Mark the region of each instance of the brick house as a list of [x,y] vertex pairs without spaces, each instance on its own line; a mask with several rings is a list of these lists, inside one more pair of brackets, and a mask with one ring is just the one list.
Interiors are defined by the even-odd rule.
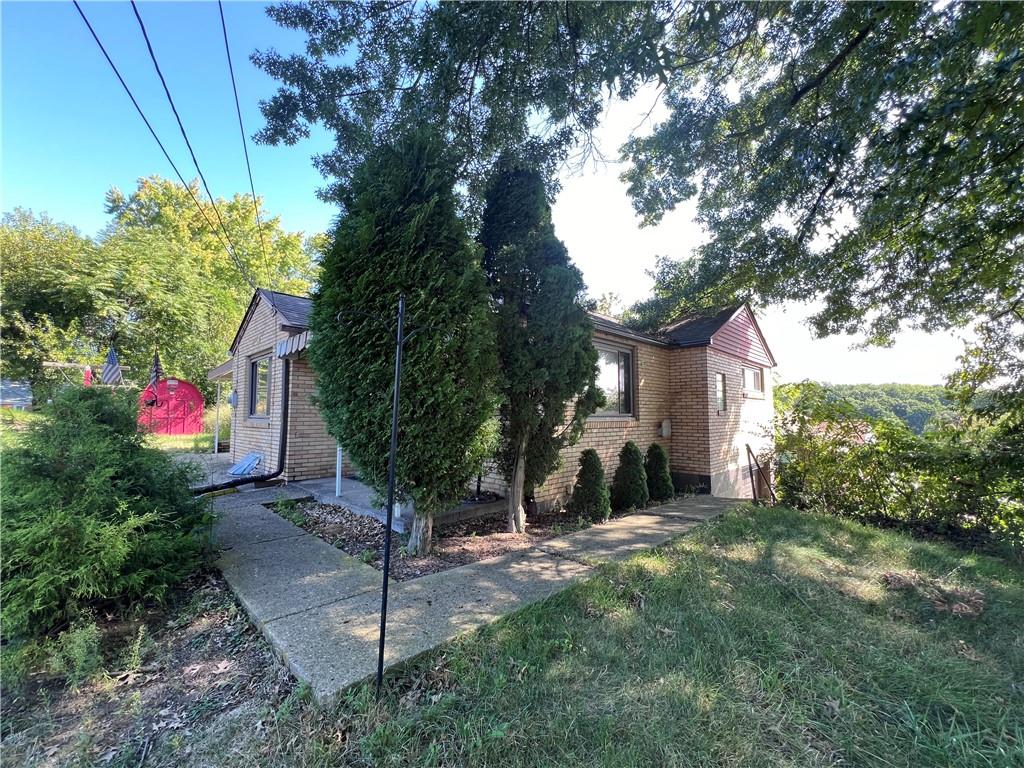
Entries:
[[[770,369],[776,365],[749,305],[743,304],[712,313],[683,318],[653,334],[640,333],[601,315],[592,314],[594,341],[599,353],[599,384],[606,394],[607,406],[591,417],[581,441],[564,451],[562,464],[535,493],[538,504],[544,506],[565,500],[571,491],[580,452],[588,447],[598,450],[610,481],[623,443],[632,439],[644,452],[652,441],[661,443],[668,451],[673,478],[678,488],[691,488],[726,497],[751,497],[746,445],[758,452],[766,445],[773,413]],[[284,476],[288,482],[335,476],[337,445],[327,433],[313,400],[315,375],[305,355],[311,299],[261,289],[255,292],[232,344],[230,361],[216,370],[229,370],[236,398],[232,419],[231,451],[233,460],[255,451],[263,457],[262,468],[278,466],[283,363],[290,362],[289,409]],[[484,487],[503,494],[504,481],[492,471],[484,477]],[[345,460],[343,475],[356,470]]]

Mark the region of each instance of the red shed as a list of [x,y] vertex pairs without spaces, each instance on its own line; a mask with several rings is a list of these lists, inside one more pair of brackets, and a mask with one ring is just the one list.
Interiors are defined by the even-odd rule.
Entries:
[[195,434],[203,431],[203,396],[193,384],[185,380],[173,378],[159,379],[155,387],[147,386],[140,395],[139,424],[147,430],[157,434]]

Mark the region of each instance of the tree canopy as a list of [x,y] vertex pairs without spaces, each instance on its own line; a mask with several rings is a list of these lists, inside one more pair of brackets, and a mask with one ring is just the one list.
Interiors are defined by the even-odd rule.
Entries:
[[85,237],[72,228],[20,209],[4,217],[0,232],[3,260],[4,305],[2,315],[4,376],[26,378],[38,384],[46,380],[41,364],[45,360],[99,364],[110,344],[117,349],[121,363],[131,368],[127,378],[144,383],[156,347],[169,374],[187,378],[209,394],[208,370],[222,362],[253,291],[245,275],[262,286],[298,293],[307,292],[315,276],[318,241],[283,231],[277,217],[262,217],[263,244],[256,228],[251,197],[240,195],[217,202],[238,259],[230,257],[211,221],[217,221],[208,203],[203,217],[184,186],[158,177],[143,178],[129,196],[112,189],[106,199],[111,222],[96,239]]
[[725,295],[755,295],[765,302],[821,297],[825,308],[812,319],[818,334],[866,330],[873,341],[887,342],[903,323],[945,328],[1009,312],[1020,318],[1024,288],[1021,223],[1024,219],[1024,6],[1013,3],[677,3],[665,1],[646,3],[286,3],[269,10],[273,19],[308,36],[306,55],[255,54],[254,60],[282,83],[277,95],[265,104],[264,142],[293,142],[317,122],[334,131],[338,146],[317,161],[321,171],[341,185],[366,149],[412,114],[441,128],[453,149],[471,198],[483,193],[479,181],[502,149],[517,146],[551,170],[573,152],[586,152],[607,98],[629,98],[645,85],[655,88],[666,115],[649,132],[634,135],[622,149],[630,193],[643,220],[651,224],[683,199],[697,196],[699,219],[711,236],[695,260],[670,271],[658,288],[658,305],[646,307],[649,323]]

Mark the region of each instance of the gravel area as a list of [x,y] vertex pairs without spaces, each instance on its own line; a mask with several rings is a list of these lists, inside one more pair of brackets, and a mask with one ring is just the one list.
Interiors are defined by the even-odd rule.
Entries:
[[[393,533],[391,576],[400,582],[511,552],[529,548],[541,540],[582,528],[588,525],[563,510],[531,515],[525,534],[508,533],[505,529],[506,520],[503,514],[435,526],[433,532],[433,552],[426,557],[410,557],[405,550],[406,536]],[[360,558],[378,570],[382,570],[385,526],[375,519],[354,513],[343,507],[309,501],[279,502],[268,506],[296,524],[351,555]]]

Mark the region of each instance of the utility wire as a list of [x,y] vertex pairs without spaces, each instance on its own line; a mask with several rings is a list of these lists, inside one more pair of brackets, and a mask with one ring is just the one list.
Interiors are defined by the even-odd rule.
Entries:
[[[159,65],[145,26],[140,14],[135,0],[131,0],[132,8],[141,30],[152,62],[163,87],[166,96],[200,179],[207,194],[210,199],[212,207],[227,241],[231,246],[231,255],[242,276],[255,292],[259,288],[248,274],[244,264],[239,258],[234,244],[229,234],[211,191],[199,164],[196,156]],[[276,313],[271,291],[270,302]]]
[[268,285],[272,280],[270,262],[268,257],[261,223],[257,196],[255,191],[242,115],[230,50],[225,17],[222,0],[218,0],[218,5],[227,60],[235,102],[244,156],[250,183],[250,188],[254,207],[255,219],[264,261],[264,266],[267,273]]
[[176,165],[124,79],[105,48],[77,0],[72,0],[82,19],[129,98],[179,180],[188,192],[193,201],[210,228],[218,238],[228,254],[234,258],[228,246],[207,214],[202,205]]

